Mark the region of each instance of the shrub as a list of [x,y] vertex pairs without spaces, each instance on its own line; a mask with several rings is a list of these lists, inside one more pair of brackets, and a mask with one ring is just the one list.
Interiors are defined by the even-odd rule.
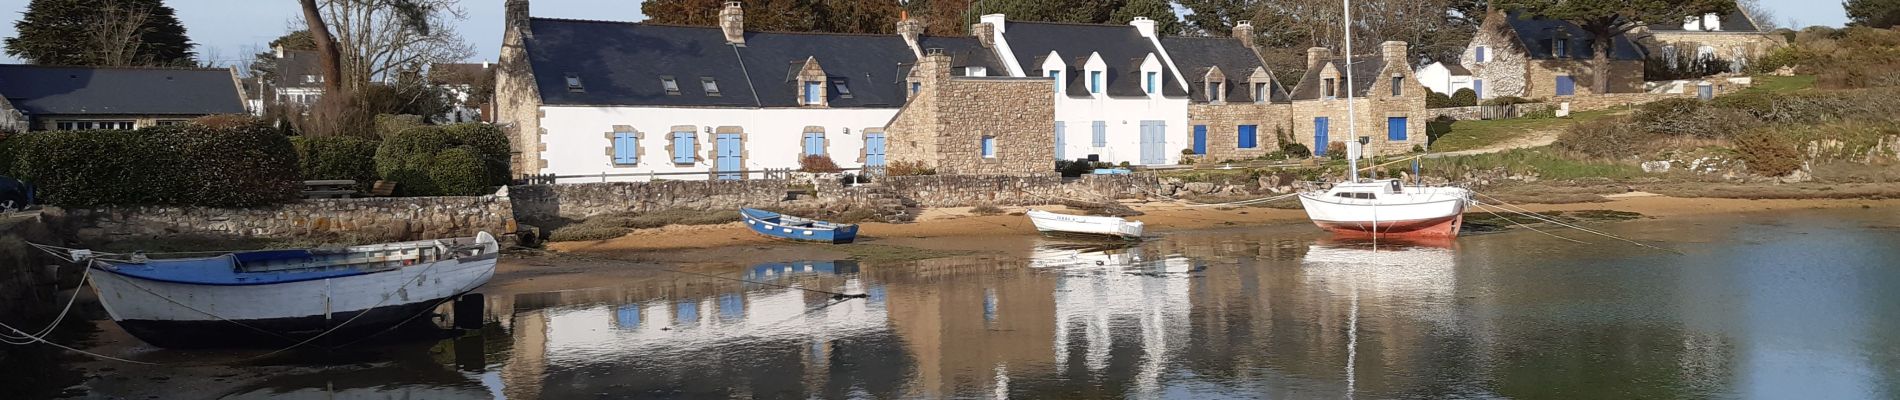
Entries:
[[1088,174],[1092,172],[1092,164],[1085,159],[1078,159],[1073,161],[1067,160],[1057,161],[1057,168],[1063,177],[1077,177]]
[[1310,149],[1302,143],[1291,141],[1284,141],[1281,146],[1280,152],[1290,157],[1301,158],[1308,158],[1312,157],[1312,153]]
[[1802,161],[1802,154],[1790,139],[1767,130],[1754,130],[1736,136],[1733,141],[1742,159],[1751,171],[1764,176],[1784,176],[1800,168]]
[[1346,158],[1348,150],[1345,142],[1333,141],[1327,144],[1327,154],[1329,158],[1337,160]]
[[936,175],[935,169],[926,165],[920,161],[914,161],[906,162],[901,161],[889,163],[886,168],[886,174],[890,176],[911,176]]
[[1001,215],[1005,211],[993,204],[985,203],[976,206],[970,210],[973,215],[986,216]]
[[812,173],[833,173],[842,172],[842,169],[836,165],[830,157],[825,155],[808,155],[799,159],[800,169],[798,171]]
[[1490,106],[1505,106],[1523,104],[1539,103],[1542,101],[1513,96],[1503,96],[1487,100],[1483,102],[1483,105]]
[[66,207],[169,205],[219,207],[245,207],[279,203],[295,199],[299,190],[296,152],[288,139],[263,124],[247,123],[217,128],[193,124],[128,131],[68,131],[21,134],[7,141],[13,171],[18,177],[37,186],[40,196],[46,203]]
[[1810,56],[1800,48],[1790,46],[1777,48],[1759,57],[1749,66],[1752,72],[1764,74],[1775,72],[1785,67],[1798,66],[1809,60]]
[[1591,158],[1606,159],[1623,159],[1637,155],[1645,146],[1657,137],[1625,118],[1603,118],[1577,124],[1558,137],[1554,147]]
[[380,143],[377,141],[354,137],[337,136],[333,137],[310,137],[301,136],[291,138],[297,152],[300,170],[304,179],[319,180],[353,180],[361,184],[368,184],[378,179],[374,158]]
[[1453,107],[1465,107],[1478,105],[1478,95],[1473,89],[1467,88],[1456,90],[1451,96],[1451,103]]
[[420,127],[425,125],[421,116],[413,115],[403,115],[382,114],[374,116],[374,129],[377,137],[382,138],[387,138],[393,136],[411,128]]
[[1716,97],[1709,102],[1708,106],[1718,108],[1740,111],[1758,119],[1766,118],[1775,113],[1775,95],[1767,92],[1742,92]]
[[[382,142],[374,158],[377,172],[383,179],[397,182],[397,195],[405,196],[478,195],[487,187],[506,184],[509,177],[509,154],[507,138],[497,127],[480,124],[460,124],[445,126],[427,126],[410,128]],[[434,165],[438,159],[438,154],[456,148],[464,148],[482,167],[479,186],[465,181],[437,182],[435,176],[447,177],[446,172],[438,173]],[[466,160],[450,159],[459,163]]]
[[251,115],[239,114],[217,114],[202,116],[191,120],[189,123],[211,129],[235,129],[252,125],[265,124],[265,122]]
[[1427,93],[1426,100],[1427,108],[1437,109],[1438,108],[1448,108],[1457,107],[1457,106],[1451,96],[1433,91]]
[[485,176],[487,171],[482,160],[470,147],[463,146],[447,149],[437,153],[428,171],[428,177],[441,193],[469,195],[480,194],[486,191],[492,181]]

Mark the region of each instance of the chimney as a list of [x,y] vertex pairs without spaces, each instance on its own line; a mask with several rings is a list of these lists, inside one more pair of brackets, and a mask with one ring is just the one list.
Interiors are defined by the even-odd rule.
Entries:
[[988,23],[973,24],[971,29],[972,35],[976,37],[984,48],[994,48],[995,29],[993,24]]
[[1006,14],[988,14],[980,17],[980,22],[983,23],[992,25],[994,32],[998,34],[1002,34],[1007,32],[1007,19]]
[[1307,66],[1309,70],[1318,68],[1332,56],[1330,50],[1324,47],[1312,47],[1307,50]]
[[1250,20],[1237,21],[1232,31],[1232,37],[1241,41],[1244,46],[1251,49],[1255,47],[1254,41],[1255,39],[1253,27]]
[[280,44],[280,45],[273,46],[274,53],[276,58],[281,59],[285,57],[286,50],[284,46]]
[[521,29],[525,32],[529,22],[530,16],[530,6],[528,0],[507,0],[505,4],[504,23],[504,29]]
[[1138,31],[1142,37],[1151,38],[1156,37],[1156,26],[1154,21],[1146,17],[1136,16],[1129,23],[1129,25],[1134,26]]
[[740,46],[745,45],[744,33],[743,12],[742,3],[738,1],[727,1],[719,16],[720,25],[729,44]]
[[1389,65],[1404,65],[1409,67],[1408,43],[1400,41],[1388,41],[1381,44],[1382,53],[1385,63]]
[[923,53],[920,46],[919,37],[923,29],[917,21],[906,18],[898,22],[896,31],[904,40],[916,57],[921,58]]

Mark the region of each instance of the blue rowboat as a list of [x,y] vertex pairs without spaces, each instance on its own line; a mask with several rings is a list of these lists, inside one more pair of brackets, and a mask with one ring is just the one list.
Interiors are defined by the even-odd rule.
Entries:
[[797,241],[841,244],[854,242],[858,229],[858,224],[839,224],[788,216],[772,212],[742,207],[740,211],[743,220],[751,230],[766,236]]

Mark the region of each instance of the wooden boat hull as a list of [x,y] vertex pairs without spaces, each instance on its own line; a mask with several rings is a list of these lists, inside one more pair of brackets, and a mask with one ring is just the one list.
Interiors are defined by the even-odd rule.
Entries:
[[1050,235],[1065,235],[1107,237],[1126,239],[1138,239],[1143,236],[1144,224],[1138,221],[1127,221],[1121,218],[1066,215],[1037,210],[1030,210],[1027,215],[1039,232]]
[[336,331],[324,337],[340,339],[383,332],[410,320],[429,321],[417,316],[484,284],[493,276],[499,253],[489,252],[477,256],[443,260],[374,273],[322,279],[258,285],[210,285],[160,281],[122,274],[106,268],[97,268],[90,281],[107,313],[129,333],[155,346],[169,347],[283,346],[303,340],[341,325]]
[[[792,219],[776,213],[752,209],[741,209],[742,220],[750,230],[761,235],[778,239],[793,241],[814,243],[845,244],[854,242],[858,231],[858,226],[853,224],[833,224],[807,220],[787,221]],[[801,223],[814,222],[825,226]]]

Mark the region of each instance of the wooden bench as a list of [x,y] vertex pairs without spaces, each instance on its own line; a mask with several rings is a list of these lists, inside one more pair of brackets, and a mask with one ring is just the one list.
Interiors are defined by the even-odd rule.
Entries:
[[309,180],[303,182],[304,186],[303,195],[305,199],[334,198],[347,198],[354,197],[357,193],[355,180]]

